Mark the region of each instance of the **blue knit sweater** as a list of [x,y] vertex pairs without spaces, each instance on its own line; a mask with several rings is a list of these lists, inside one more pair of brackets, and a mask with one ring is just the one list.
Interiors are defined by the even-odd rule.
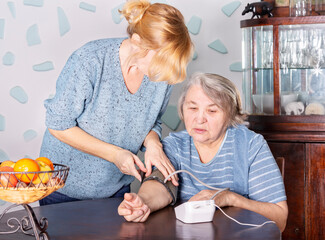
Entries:
[[[101,140],[128,150],[135,154],[139,151],[146,136],[150,130],[154,130],[160,135],[161,130],[160,123],[160,118],[167,106],[171,91],[171,86],[164,82],[152,82],[145,76],[138,91],[134,94],[130,93],[126,87],[121,70],[119,55],[119,48],[124,39],[103,39],[90,42],[74,52],[68,60],[57,81],[56,94],[54,98],[45,101],[46,115],[46,126],[51,129],[62,130],[77,126],[93,136]],[[55,163],[65,164],[71,168],[65,187],[59,190],[62,193],[74,198],[83,199],[104,198],[112,195],[122,187],[131,183],[135,177],[122,174],[114,164],[100,158],[79,151],[53,137],[47,130],[45,133],[41,149],[40,156],[48,157]]]

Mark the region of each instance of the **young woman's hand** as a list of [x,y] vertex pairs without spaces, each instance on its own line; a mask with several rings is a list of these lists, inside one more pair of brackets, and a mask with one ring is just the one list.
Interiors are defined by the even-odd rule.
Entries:
[[121,172],[125,174],[134,176],[136,178],[141,182],[142,181],[141,176],[135,166],[136,164],[142,172],[147,172],[147,170],[141,160],[134,154],[129,151],[124,149],[120,149],[116,154],[113,163],[118,167]]
[[124,217],[127,221],[138,222],[145,222],[148,217],[150,213],[150,209],[149,208],[137,194],[133,193],[127,193],[124,195],[124,199],[118,208],[118,213],[119,215]]
[[[170,174],[174,172],[175,170],[174,166],[172,165],[170,161],[165,154],[160,143],[158,144],[151,144],[146,147],[145,158],[145,163],[147,171],[146,173],[146,177],[148,177],[152,172],[152,166],[156,166],[164,176],[165,178]],[[177,175],[173,175],[170,179],[175,186],[178,186],[178,180]]]

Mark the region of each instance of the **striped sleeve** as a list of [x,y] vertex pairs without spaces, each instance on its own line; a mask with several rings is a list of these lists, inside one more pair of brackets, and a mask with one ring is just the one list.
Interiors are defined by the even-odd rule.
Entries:
[[176,171],[180,169],[177,159],[178,152],[177,143],[173,137],[172,136],[168,136],[162,141],[163,147],[163,149],[167,157],[170,161],[174,167]]
[[257,201],[275,203],[286,200],[285,190],[283,181],[282,176],[273,156],[264,138],[261,135],[257,134],[250,140],[249,158],[249,162],[251,163],[249,171],[249,198]]

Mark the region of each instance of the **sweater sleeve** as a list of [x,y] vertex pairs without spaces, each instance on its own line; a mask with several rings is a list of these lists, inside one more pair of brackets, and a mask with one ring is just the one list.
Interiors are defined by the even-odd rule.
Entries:
[[86,59],[80,59],[80,57],[74,53],[68,60],[61,73],[57,81],[55,98],[45,100],[44,105],[46,109],[46,127],[57,130],[64,130],[73,127],[77,125],[77,119],[82,113],[87,103],[91,98],[93,90],[91,79],[93,74],[92,67],[87,61],[81,61]]
[[168,90],[166,91],[166,95],[161,108],[160,112],[154,125],[151,130],[155,131],[159,136],[161,139],[161,130],[162,132],[161,123],[162,123],[161,120],[162,115],[165,113],[170,97],[172,89],[172,85],[168,85]]

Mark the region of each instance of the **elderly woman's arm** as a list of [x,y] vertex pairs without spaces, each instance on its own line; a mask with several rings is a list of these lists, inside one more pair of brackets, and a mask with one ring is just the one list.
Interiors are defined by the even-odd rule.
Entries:
[[[276,203],[261,202],[253,200],[248,199],[238,194],[232,192],[228,192],[228,196],[227,196],[229,203],[228,207],[229,206],[233,206],[243,208],[258,213],[271,220],[274,221],[279,228],[281,232],[283,232],[285,228],[287,220],[288,214],[288,209],[287,202],[283,201]],[[222,203],[222,195],[220,195],[220,199],[218,199],[218,195],[215,200],[215,202],[219,207],[218,203]],[[227,193],[223,194],[226,195]]]
[[[284,230],[286,225],[288,214],[288,209],[287,202],[283,201],[276,203],[261,202],[253,200],[248,199],[240,195],[230,191],[225,191],[218,194],[215,198],[215,203],[220,207],[231,206],[238,207],[252,211],[262,215],[267,218],[275,222],[281,231],[282,233]],[[189,201],[196,201],[201,200],[210,199],[216,191],[214,190],[203,190],[192,197]]]
[[287,201],[283,201],[276,203],[261,202],[253,200],[251,200],[237,194],[234,194],[233,199],[233,206],[234,206],[246,209],[258,213],[271,220],[274,221],[279,228],[281,232],[283,232],[286,226],[287,219],[288,215],[288,210]]
[[172,198],[164,185],[157,181],[153,180],[150,180],[143,183],[140,188],[138,194],[132,193],[125,193],[123,202],[119,205],[118,210],[119,215],[123,216],[127,221],[138,222],[144,222],[148,217],[150,213],[163,208],[168,205],[172,202]]

